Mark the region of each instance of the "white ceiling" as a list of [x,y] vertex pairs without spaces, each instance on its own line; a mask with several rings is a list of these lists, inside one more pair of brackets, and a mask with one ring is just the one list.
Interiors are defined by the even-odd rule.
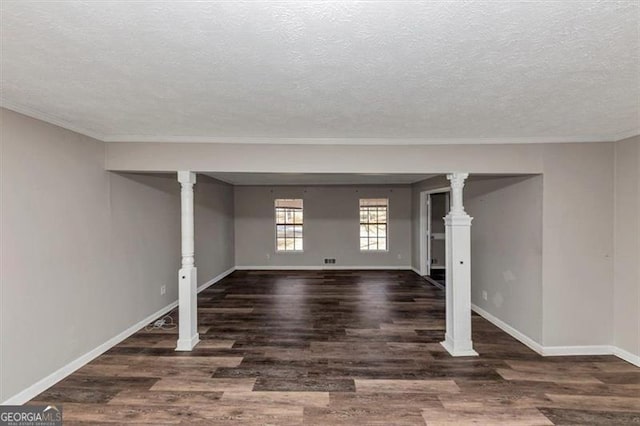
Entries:
[[206,175],[231,184],[238,185],[266,185],[270,186],[285,185],[367,185],[402,184],[410,184],[436,176],[428,174],[348,174],[326,173],[203,173]]
[[430,143],[582,141],[618,139],[640,133],[639,3],[635,1],[522,1],[418,2],[402,1],[338,2],[262,1],[258,2],[106,1],[1,1],[1,105],[105,140],[303,143]]

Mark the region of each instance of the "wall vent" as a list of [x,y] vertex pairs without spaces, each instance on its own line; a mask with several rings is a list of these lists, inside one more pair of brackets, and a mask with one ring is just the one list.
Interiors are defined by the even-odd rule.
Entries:
[[325,258],[324,260],[324,264],[334,264],[336,263],[336,259],[332,258]]

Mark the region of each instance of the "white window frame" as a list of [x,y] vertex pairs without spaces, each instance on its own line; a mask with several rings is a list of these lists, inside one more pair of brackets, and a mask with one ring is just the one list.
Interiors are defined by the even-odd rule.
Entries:
[[[390,201],[389,197],[369,197],[365,198],[358,198],[358,245],[360,252],[365,253],[388,253],[390,250]],[[370,200],[372,199],[386,199],[386,205],[387,215],[385,226],[386,224],[386,248],[382,249],[362,249],[361,242],[360,227],[363,223],[360,221],[361,205],[362,200]]]
[[[284,254],[303,253],[305,244],[304,237],[304,224],[305,220],[304,209],[304,199],[300,198],[276,198],[273,203],[274,223],[274,249],[276,254]],[[277,212],[278,208],[283,208],[277,206],[277,202],[281,200],[300,200],[302,204],[302,223],[300,224],[291,223],[291,224],[282,223],[278,223]],[[278,249],[278,225],[289,225],[296,226],[298,225],[302,227],[302,238],[300,239],[302,242],[302,249]],[[294,247],[295,245],[295,237],[294,239]]]

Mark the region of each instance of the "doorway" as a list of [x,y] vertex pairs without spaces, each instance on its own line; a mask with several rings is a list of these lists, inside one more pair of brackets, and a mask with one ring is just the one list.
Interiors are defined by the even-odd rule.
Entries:
[[446,273],[446,238],[444,221],[444,217],[449,212],[450,204],[450,188],[439,189],[422,192],[420,198],[420,266],[421,275],[426,276],[443,286],[445,285]]

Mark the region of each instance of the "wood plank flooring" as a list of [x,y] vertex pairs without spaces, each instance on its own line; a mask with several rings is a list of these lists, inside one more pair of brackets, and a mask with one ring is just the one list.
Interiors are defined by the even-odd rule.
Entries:
[[201,344],[192,352],[175,352],[176,330],[140,331],[35,398],[32,403],[62,404],[65,424],[138,423],[158,424],[329,425],[425,425],[497,424],[514,425],[589,424],[607,425],[640,424],[640,369],[612,356],[541,357],[477,315],[473,315],[473,338],[480,357],[452,358],[439,344],[444,334],[444,293],[410,271],[238,271],[198,295]]

